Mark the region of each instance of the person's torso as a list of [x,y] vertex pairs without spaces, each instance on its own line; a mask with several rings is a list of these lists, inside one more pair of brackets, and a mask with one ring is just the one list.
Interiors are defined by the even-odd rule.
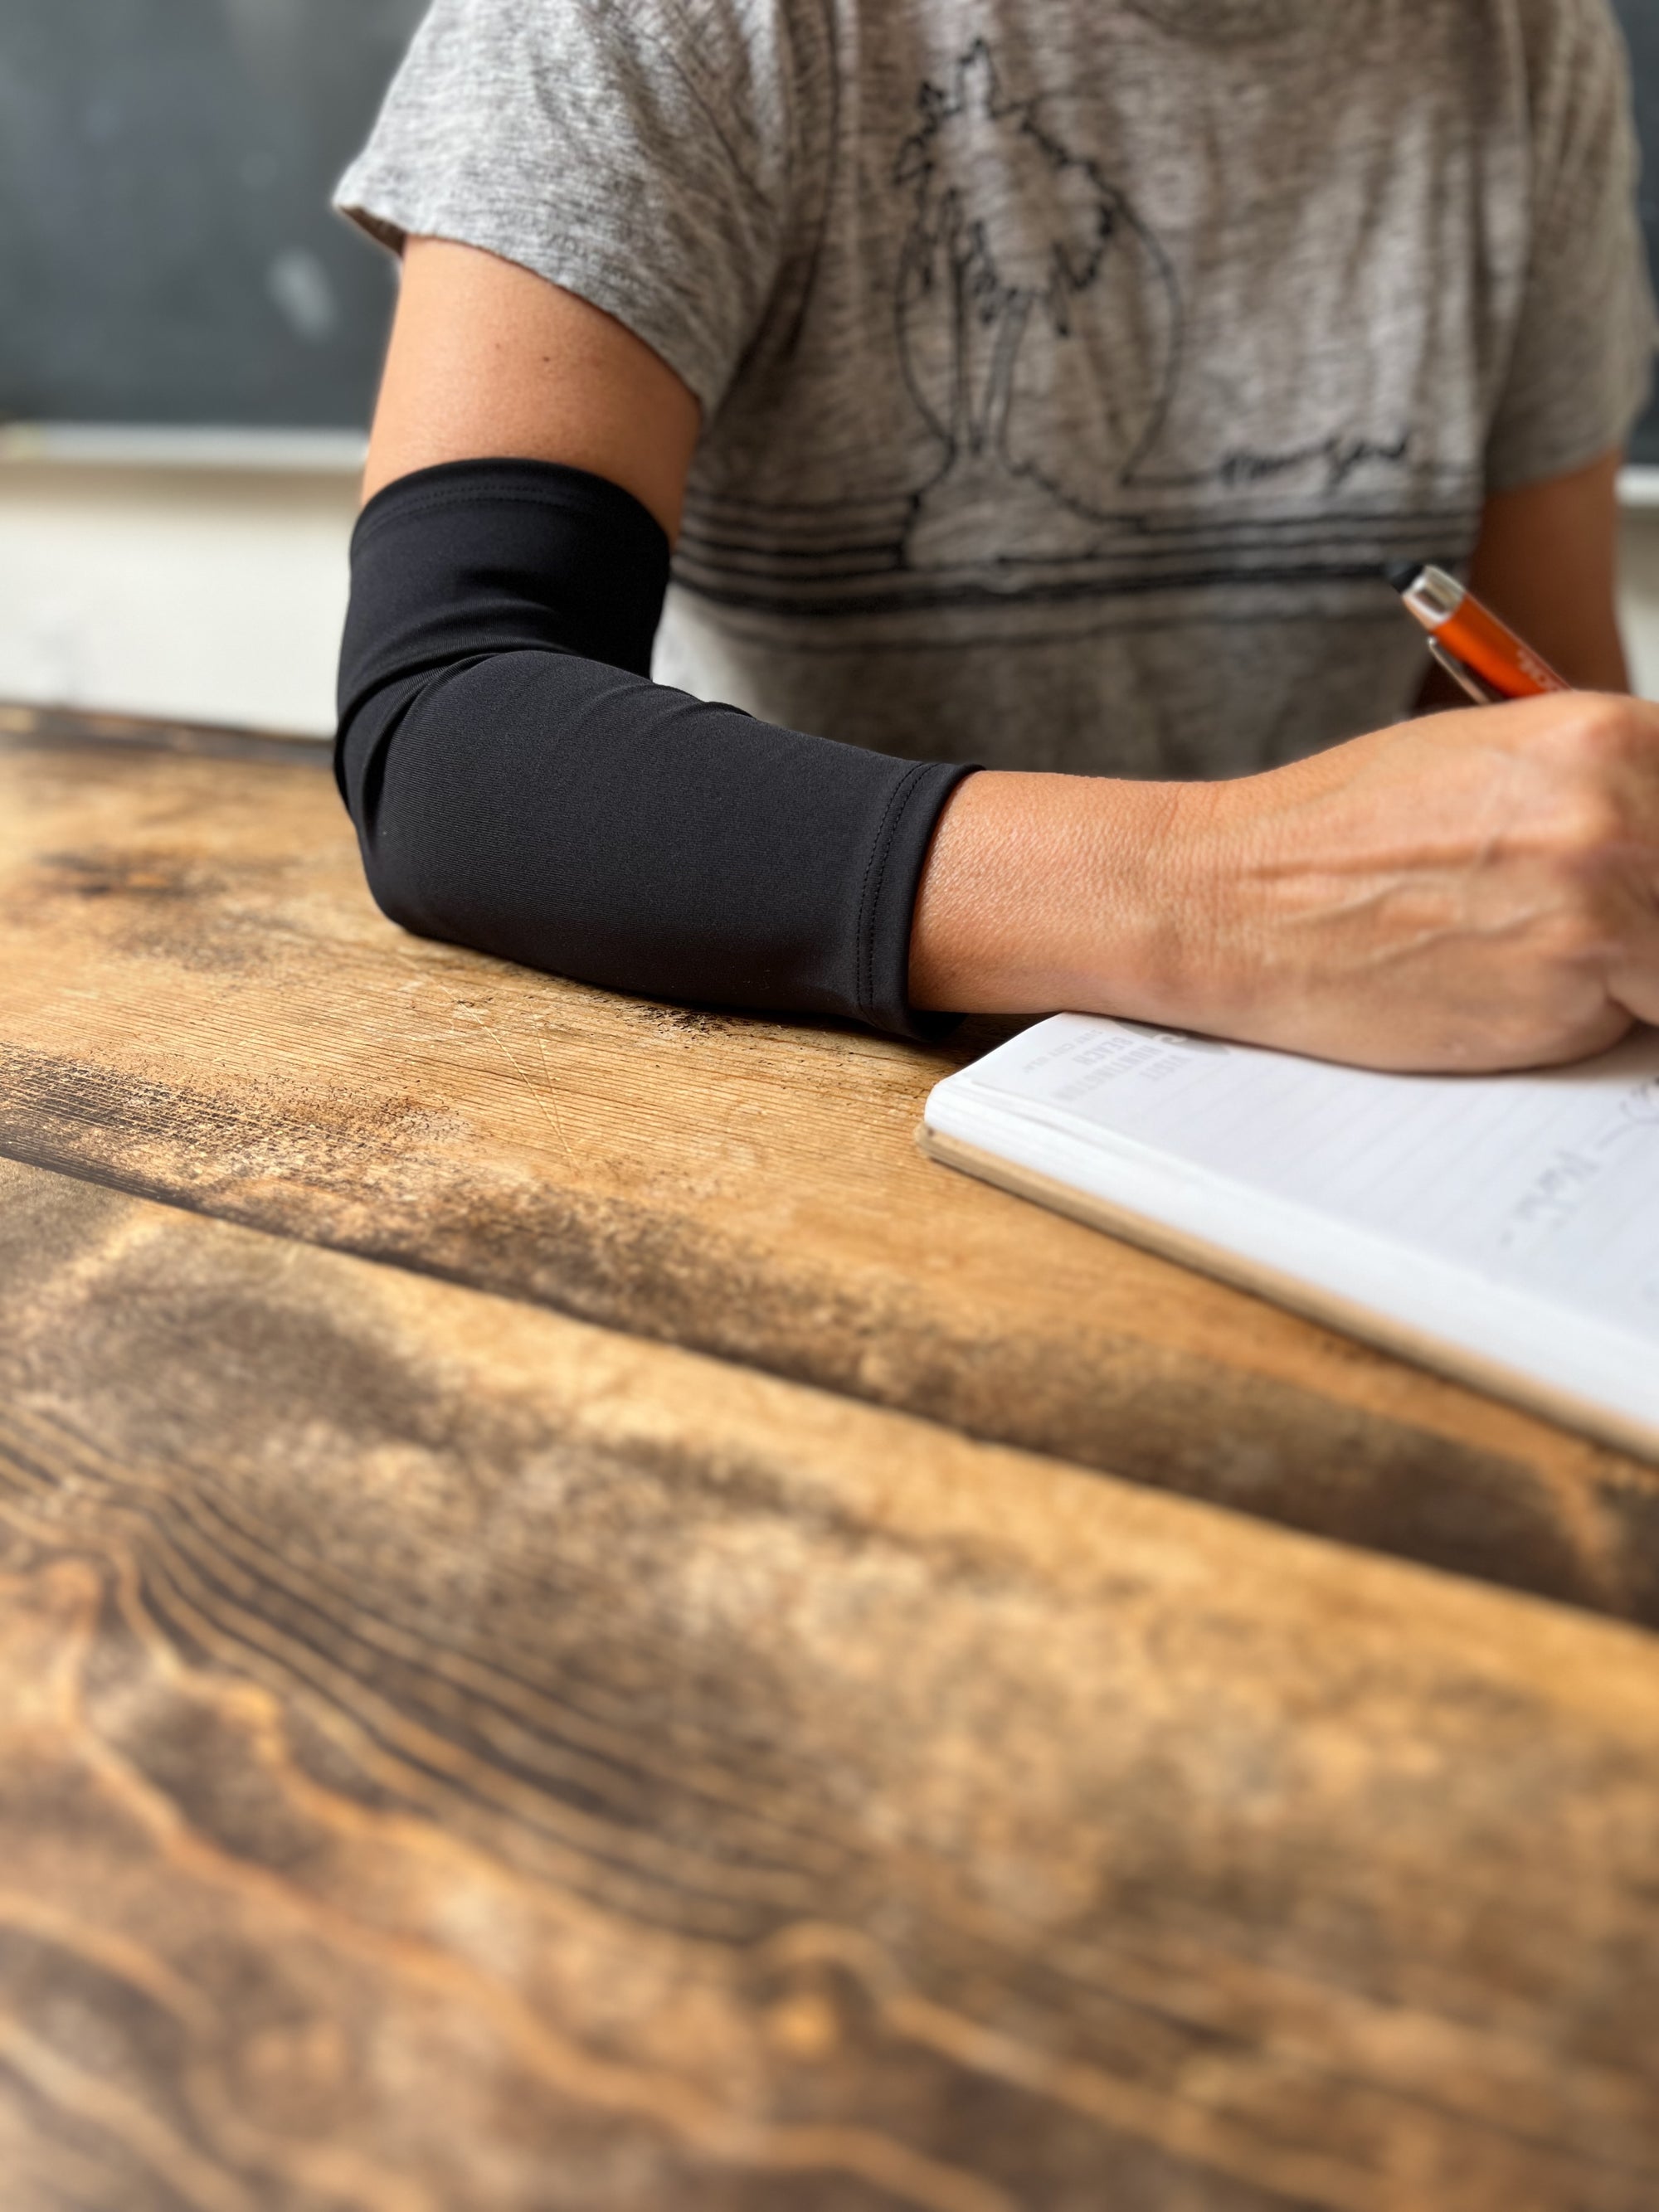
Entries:
[[1507,0],[835,0],[824,8],[775,2],[793,48],[790,245],[764,326],[698,453],[658,672],[793,725],[902,752],[1099,774],[1224,775],[1270,765],[1407,711],[1422,671],[1421,650],[1380,572],[1406,556],[1464,562],[1479,525],[1486,443],[1524,294],[1528,246],[1526,59]]

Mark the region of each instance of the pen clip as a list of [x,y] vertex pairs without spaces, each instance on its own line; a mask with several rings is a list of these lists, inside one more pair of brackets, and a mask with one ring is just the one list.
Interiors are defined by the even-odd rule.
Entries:
[[1472,701],[1480,705],[1504,704],[1503,696],[1484,682],[1482,678],[1443,646],[1437,638],[1430,637],[1427,648],[1437,664],[1448,673]]

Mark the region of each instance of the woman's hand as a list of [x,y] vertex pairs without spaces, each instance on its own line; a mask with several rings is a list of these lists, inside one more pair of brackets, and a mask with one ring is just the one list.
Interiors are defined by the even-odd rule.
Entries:
[[1276,774],[1216,787],[1192,853],[1209,921],[1208,944],[1194,988],[1193,1014],[1258,1040],[1379,1066],[1487,1069],[1569,1060],[1610,1046],[1638,1018],[1659,1021],[1659,709],[1623,699],[1584,694],[1430,718],[1372,735]]
[[1598,694],[1443,714],[1389,728],[1271,774],[1209,786],[1139,785],[1040,776],[980,775],[961,787],[941,822],[917,907],[910,982],[916,1004],[981,1011],[1115,1012],[1378,1067],[1478,1071],[1567,1061],[1609,1047],[1638,1019],[1659,1022],[1659,708]]

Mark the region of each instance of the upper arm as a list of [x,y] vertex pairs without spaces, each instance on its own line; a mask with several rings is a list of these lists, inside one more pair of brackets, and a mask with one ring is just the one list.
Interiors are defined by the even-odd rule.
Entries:
[[364,496],[416,469],[459,459],[505,457],[562,463],[605,477],[640,500],[673,541],[678,533],[687,475],[701,428],[700,405],[685,382],[652,349],[613,318],[548,280],[489,252],[435,238],[411,237],[404,248],[402,287],[369,446]]
[[1574,473],[1493,494],[1486,505],[1470,578],[1474,590],[1571,682],[1582,689],[1627,691],[1629,678],[1617,614],[1618,477],[1622,456],[1615,451]]
[[1525,281],[1514,326],[1503,334],[1504,381],[1496,397],[1485,458],[1489,495],[1472,574],[1475,588],[1571,681],[1582,687],[1624,690],[1629,683],[1616,616],[1617,482],[1620,451],[1649,392],[1652,369],[1654,309],[1637,205],[1638,152],[1626,58],[1618,27],[1606,0],[1566,0],[1523,14],[1531,151]]
[[1639,154],[1626,50],[1608,0],[1553,0],[1519,12],[1526,62],[1526,138],[1530,155],[1527,190],[1511,196],[1507,217],[1519,285],[1497,284],[1489,299],[1512,298],[1488,334],[1502,381],[1494,392],[1485,457],[1486,484],[1499,492],[1570,477],[1626,442],[1650,393],[1656,327],[1654,302],[1638,206]]

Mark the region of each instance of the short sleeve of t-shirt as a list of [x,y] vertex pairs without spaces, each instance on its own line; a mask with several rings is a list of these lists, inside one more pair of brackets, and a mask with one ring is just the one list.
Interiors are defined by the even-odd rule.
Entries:
[[1607,0],[1532,0],[1524,9],[1533,94],[1531,260],[1516,337],[1488,444],[1487,481],[1491,489],[1509,489],[1571,472],[1625,442],[1652,388],[1656,331],[1655,307],[1637,205],[1638,166],[1626,50]]
[[544,276],[620,319],[674,368],[712,416],[764,314],[786,244],[793,132],[787,40],[776,0],[434,0],[393,83],[368,143],[337,187],[335,204],[385,243],[398,248],[408,235],[433,235],[486,249]]

